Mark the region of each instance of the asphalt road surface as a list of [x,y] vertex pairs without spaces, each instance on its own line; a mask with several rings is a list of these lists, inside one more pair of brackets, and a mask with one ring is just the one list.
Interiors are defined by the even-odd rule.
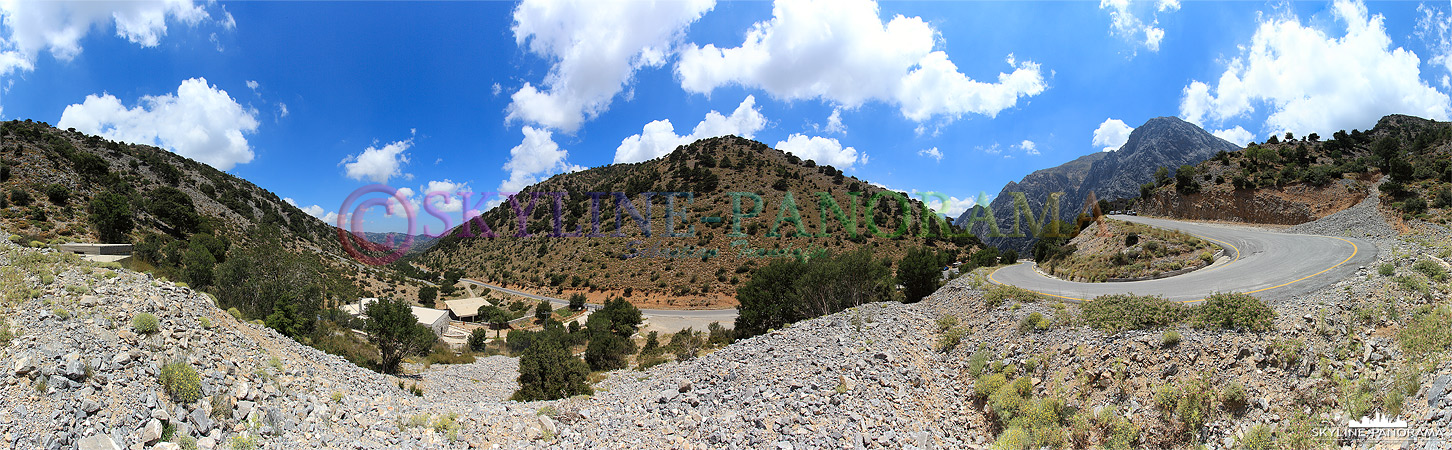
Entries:
[[[693,310],[641,309],[642,316],[650,321],[647,328],[655,328],[663,332],[671,332],[690,327],[702,332],[712,322],[719,322],[728,328],[734,327],[734,321],[738,314],[737,309]],[[484,287],[510,294],[538,300],[548,300],[556,308],[568,306],[567,300],[527,293],[470,279],[460,279],[461,282]],[[587,309],[593,310],[598,308],[602,305],[594,304],[587,304]]]
[[1113,216],[1113,218],[1168,229],[1175,229],[1204,238],[1225,248],[1225,256],[1211,266],[1182,275],[1154,280],[1130,282],[1086,283],[1066,281],[1046,276],[1035,270],[1033,263],[1027,262],[1001,268],[990,274],[990,282],[1012,285],[1073,302],[1082,301],[1106,294],[1130,293],[1142,295],[1159,295],[1174,301],[1197,303],[1214,292],[1243,292],[1265,299],[1284,299],[1316,290],[1347,277],[1375,259],[1377,248],[1369,242],[1352,238],[1293,234],[1265,231],[1238,226],[1187,222],[1131,216]]

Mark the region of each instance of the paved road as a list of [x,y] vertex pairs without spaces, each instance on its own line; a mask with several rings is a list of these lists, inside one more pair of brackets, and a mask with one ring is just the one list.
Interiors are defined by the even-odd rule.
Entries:
[[[664,332],[671,332],[688,327],[703,331],[712,322],[719,322],[728,328],[732,327],[738,314],[737,309],[691,310],[641,309],[643,317],[649,320]],[[567,300],[533,294],[490,284],[470,279],[459,279],[462,282],[532,299],[550,301],[556,308],[569,305]],[[587,304],[587,309],[593,310],[598,308],[602,305],[596,304]]]
[[1112,216],[1117,219],[1170,229],[1177,229],[1225,246],[1226,256],[1212,266],[1179,276],[1149,281],[1105,283],[1079,283],[1050,278],[1034,270],[1034,263],[1023,263],[1002,268],[990,274],[990,282],[1021,287],[1074,302],[1107,294],[1128,293],[1163,296],[1171,300],[1195,304],[1214,292],[1245,292],[1264,299],[1283,299],[1313,291],[1345,278],[1375,259],[1377,248],[1369,242],[1351,238],[1280,233],[1230,225],[1208,224],[1130,216]]

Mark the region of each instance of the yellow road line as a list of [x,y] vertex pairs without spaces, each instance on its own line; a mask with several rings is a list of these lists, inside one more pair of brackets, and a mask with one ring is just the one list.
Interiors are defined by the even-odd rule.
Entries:
[[[1341,266],[1353,259],[1359,252],[1359,247],[1354,242],[1340,237],[1332,236],[1321,236],[1337,239],[1352,245],[1353,249],[1352,254],[1342,261],[1332,266],[1310,275],[1279,285],[1247,292],[1244,294],[1251,294],[1287,286],[1316,276]],[[1024,289],[1036,294],[1080,302],[1091,301],[1079,298],[1059,295],[1027,289]],[[1241,251],[1233,245],[1217,240],[1201,236],[1200,237],[1224,244],[1235,250],[1236,256],[1228,265],[1240,259],[1241,255]],[[988,278],[992,283],[1000,285],[1008,285],[995,279],[994,276],[997,272],[1011,266],[1006,266],[995,270],[988,275]],[[1197,300],[1187,300],[1179,301],[1179,303],[1189,303],[1202,302],[1206,298],[1202,298]]]

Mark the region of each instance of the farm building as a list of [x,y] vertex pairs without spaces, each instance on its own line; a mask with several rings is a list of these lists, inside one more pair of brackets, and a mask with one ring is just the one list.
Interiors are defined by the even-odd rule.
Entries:
[[[437,335],[442,336],[448,331],[449,323],[449,311],[411,306],[412,312],[420,324],[430,329]],[[378,301],[378,298],[362,298],[356,303],[341,306],[339,309],[346,313],[356,317],[362,316],[368,305]]]

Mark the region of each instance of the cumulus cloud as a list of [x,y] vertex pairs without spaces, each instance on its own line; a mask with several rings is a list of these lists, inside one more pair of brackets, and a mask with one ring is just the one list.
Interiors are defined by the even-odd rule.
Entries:
[[1254,140],[1254,135],[1239,125],[1229,129],[1220,129],[1212,131],[1213,135],[1230,142],[1243,147]]
[[921,150],[917,153],[921,156],[924,156],[932,158],[936,161],[941,162],[943,155],[940,150],[936,147],[932,147],[932,148]]
[[551,132],[546,129],[524,126],[522,130],[524,137],[521,143],[510,150],[510,158],[502,167],[511,174],[508,179],[501,182],[498,192],[517,192],[528,186],[537,182],[545,175],[583,170],[585,168],[567,163],[568,152],[560,147],[553,141]]
[[747,138],[754,138],[754,133],[763,129],[767,121],[755,105],[754,96],[747,96],[728,117],[716,111],[709,112],[702,121],[697,124],[689,135],[677,135],[671,122],[666,119],[653,121],[645,125],[641,133],[625,138],[617,148],[614,159],[614,163],[630,163],[644,161],[665,155],[681,145],[685,145],[700,139],[726,135],[735,135]]
[[1332,36],[1320,29],[1304,25],[1294,16],[1267,18],[1260,23],[1249,44],[1242,46],[1242,54],[1231,61],[1214,85],[1196,80],[1184,88],[1179,113],[1188,121],[1202,125],[1246,117],[1262,105],[1269,111],[1262,130],[1276,135],[1288,131],[1301,135],[1316,132],[1324,134],[1341,129],[1365,128],[1384,115],[1397,112],[1446,121],[1449,115],[1449,97],[1421,80],[1419,57],[1403,48],[1393,48],[1381,15],[1369,15],[1363,3],[1339,0],[1332,6],[1333,15],[1346,29],[1342,36]]
[[326,216],[324,208],[316,204],[304,207],[299,205],[295,200],[289,197],[284,198],[285,203],[298,208],[309,215],[317,218],[322,219]]
[[607,110],[613,98],[620,93],[639,68],[662,66],[687,26],[714,7],[714,0],[652,1],[564,1],[525,0],[514,10],[512,30],[517,44],[553,63],[549,73],[539,86],[528,82],[511,96],[512,101],[508,108],[508,118],[572,133],[584,122]]
[[1108,11],[1110,16],[1111,34],[1137,45],[1142,45],[1152,52],[1158,52],[1160,44],[1165,35],[1164,29],[1158,26],[1157,14],[1173,12],[1179,9],[1180,5],[1178,0],[1156,0],[1154,16],[1148,24],[1135,15],[1130,0],[1101,0],[1099,8]]
[[471,191],[467,183],[456,183],[448,179],[440,181],[429,181],[426,185],[422,187],[426,196],[436,193],[447,194],[448,197],[437,196],[429,198],[429,202],[433,207],[442,212],[458,212],[462,210],[463,203],[457,194],[463,191]]
[[67,106],[57,124],[59,128],[75,128],[80,131],[126,142],[159,146],[224,171],[252,160],[254,153],[244,135],[255,133],[258,127],[257,111],[242,106],[225,91],[209,84],[205,78],[193,78],[182,82],[175,93],[142,97],[134,108],[127,108],[111,94],[88,95],[82,103]]
[[823,131],[830,134],[842,134],[846,132],[846,129],[842,122],[841,113],[841,108],[835,108],[828,118],[827,124]]
[[372,145],[356,155],[351,155],[343,159],[339,164],[344,166],[347,176],[352,179],[361,181],[366,180],[376,183],[387,183],[390,178],[403,176],[401,167],[409,162],[409,156],[406,152],[413,144],[413,138],[395,141],[382,146]]
[[1011,73],[999,73],[996,83],[976,81],[965,76],[943,51],[933,49],[939,44],[937,31],[920,18],[896,16],[885,24],[879,17],[878,3],[870,0],[777,1],[771,20],[754,24],[739,47],[727,48],[689,44],[681,52],[676,71],[682,87],[689,92],[707,94],[722,86],[735,85],[762,89],[780,99],[819,99],[850,109],[871,100],[897,105],[904,116],[919,123],[936,117],[957,118],[967,113],[992,117],[1017,103],[1020,98],[1040,94],[1047,86],[1037,63],[1010,61]]
[[245,83],[247,87],[251,90],[256,94],[260,96],[261,95],[259,91],[260,87],[260,83],[254,80],[247,80]]
[[[37,55],[44,51],[59,60],[70,61],[82,52],[81,42],[93,30],[107,30],[113,28],[116,36],[143,47],[157,47],[168,30],[168,21],[194,27],[211,17],[205,8],[188,0],[169,0],[157,2],[126,1],[120,2],[82,1],[78,2],[44,1],[6,1],[0,2],[0,64],[0,75],[7,75],[15,71],[33,71]],[[225,28],[231,23],[229,14],[221,23]]]
[[1120,120],[1111,118],[1104,121],[1099,126],[1093,133],[1093,137],[1091,145],[1099,146],[1103,146],[1103,151],[1108,152],[1116,150],[1123,146],[1127,141],[1133,129]]
[[1016,147],[1024,151],[1025,154],[1030,155],[1038,155],[1040,154],[1037,148],[1036,143],[1030,140],[1024,140]]
[[800,134],[791,134],[786,140],[777,142],[775,148],[782,151],[790,153],[803,159],[809,159],[821,164],[826,164],[841,168],[850,168],[860,160],[864,165],[867,161],[867,155],[859,152],[853,147],[843,147],[836,138],[810,137]]

